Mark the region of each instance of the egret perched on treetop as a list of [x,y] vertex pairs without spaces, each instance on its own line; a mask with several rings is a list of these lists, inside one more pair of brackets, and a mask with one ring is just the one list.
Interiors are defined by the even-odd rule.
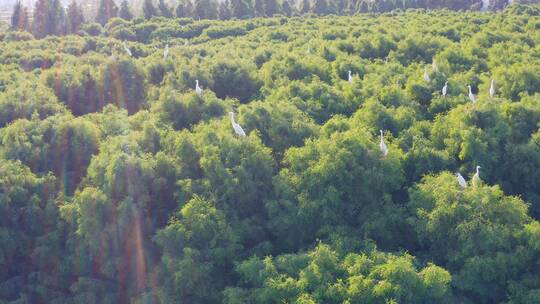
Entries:
[[199,81],[197,78],[196,82],[196,86],[195,91],[197,95],[202,96],[203,91],[201,87],[199,85]]
[[237,123],[236,123],[234,118],[234,114],[233,112],[229,112],[232,126],[236,134],[242,137],[245,137],[246,135],[244,131],[241,126]]
[[380,149],[384,156],[386,156],[388,153],[388,148],[384,141],[383,135],[383,131],[381,129],[380,131],[380,146],[379,144]]
[[489,93],[491,98],[493,98],[495,94],[494,81],[495,80],[491,79],[491,83]]
[[348,82],[352,84],[353,82],[353,78],[351,70],[349,70],[348,73]]
[[424,66],[424,79],[426,82],[430,82],[430,78],[427,70],[427,66]]
[[457,180],[459,184],[463,189],[467,187],[467,184],[464,178],[460,173],[456,173],[457,179]]
[[474,94],[473,95],[471,87],[472,86],[468,85],[468,96],[471,101],[471,102],[475,103],[476,101]]
[[473,175],[472,180],[473,185],[478,184],[481,180],[479,174],[479,169],[481,168],[480,166],[476,166],[476,173]]
[[448,86],[448,81],[446,81],[445,84],[442,89],[442,95],[444,98],[447,94]]
[[169,54],[169,44],[166,44],[165,49],[163,54],[164,58],[164,59],[168,59],[167,58]]
[[131,51],[127,46],[125,42],[123,42],[123,46],[126,53],[129,57],[132,57],[132,53]]

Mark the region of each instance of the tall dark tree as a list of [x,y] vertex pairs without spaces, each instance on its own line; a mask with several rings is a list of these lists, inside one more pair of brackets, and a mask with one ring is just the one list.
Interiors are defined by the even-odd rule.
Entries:
[[217,4],[215,1],[209,0],[195,0],[194,2],[193,13],[193,18],[208,19],[216,19],[217,17]]
[[232,14],[235,17],[240,19],[244,19],[249,18],[252,16],[250,7],[249,3],[245,0],[232,0],[231,6]]
[[293,12],[292,6],[288,0],[284,0],[282,6],[282,10],[283,14],[289,17],[292,16]]
[[59,0],[39,0],[36,4],[34,13],[33,28],[33,33],[36,38],[42,38],[48,35],[61,35],[63,34],[65,18],[65,12]]
[[325,15],[329,13],[329,6],[327,0],[315,0],[314,3],[312,10],[312,12],[318,15]]
[[264,2],[266,0],[254,0],[254,5],[253,10],[254,8],[254,13],[255,17],[262,17],[266,15],[265,13]]
[[100,3],[96,17],[96,22],[100,23],[102,25],[106,24],[111,18],[116,17],[117,17],[118,13],[118,8],[114,1],[115,0],[101,0]]
[[279,2],[278,4],[277,0],[266,0],[265,3],[265,14],[270,17],[274,15],[279,13],[280,11]]
[[83,23],[85,22],[83,14],[80,5],[79,6],[75,0],[70,3],[67,9],[66,30],[66,34],[71,34],[75,33],[80,30]]
[[221,20],[227,20],[231,18],[231,9],[230,7],[231,5],[229,0],[224,0],[226,1],[222,1],[219,3],[218,12],[218,18]]
[[23,6],[20,1],[17,1],[17,2],[14,7],[13,12],[11,19],[11,29],[14,30],[27,30],[29,25],[28,15],[27,12],[26,7]]
[[155,16],[158,16],[158,13],[156,8],[152,0],[145,0],[143,6],[143,14],[145,19],[150,19]]
[[329,5],[333,6],[333,11],[338,15],[342,15],[346,7],[348,1],[346,0],[337,0]]
[[185,18],[189,16],[189,12],[187,10],[186,12],[185,3],[181,2],[177,5],[177,6],[175,10],[175,14],[177,18]]
[[190,0],[185,0],[184,7],[186,13],[186,17],[193,17],[194,15],[193,16],[194,5],[192,1]]
[[345,6],[343,13],[344,14],[348,15],[352,15],[357,11],[358,7],[358,1],[356,0],[347,0]]
[[125,20],[131,20],[133,17],[129,4],[127,0],[123,0],[121,4],[120,9],[117,16]]
[[306,14],[310,12],[311,10],[311,5],[309,0],[302,0],[299,10],[300,14]]
[[170,7],[166,4],[164,0],[159,0],[158,8],[159,8],[160,15],[167,18],[171,18],[173,17],[173,13]]

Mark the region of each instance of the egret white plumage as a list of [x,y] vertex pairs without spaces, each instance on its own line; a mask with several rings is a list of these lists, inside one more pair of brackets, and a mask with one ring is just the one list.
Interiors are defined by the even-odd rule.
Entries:
[[388,153],[388,148],[384,141],[383,135],[383,131],[381,129],[380,131],[380,146],[379,144],[380,149],[384,156],[386,156]]
[[494,81],[492,78],[491,81],[489,93],[491,98],[493,98],[495,94]]
[[352,84],[353,82],[353,78],[351,70],[349,70],[348,73],[348,82]]
[[475,103],[476,101],[474,94],[473,95],[471,87],[472,86],[468,85],[468,96],[471,101],[471,102]]
[[430,78],[427,70],[427,66],[424,66],[424,79],[426,82],[430,82]]
[[457,179],[457,180],[459,184],[463,189],[467,187],[467,185],[466,181],[463,176],[459,173],[456,173]]
[[132,57],[132,53],[130,49],[127,46],[125,42],[124,41],[123,46],[124,50],[129,57]]
[[197,95],[202,96],[203,91],[202,89],[199,85],[199,81],[197,78],[196,83],[195,91]]
[[476,172],[473,176],[472,179],[472,183],[475,184],[479,183],[481,180],[479,174],[479,169],[481,168],[480,166],[476,166]]
[[432,69],[434,72],[438,72],[438,67],[434,58],[432,61]]
[[448,81],[446,81],[445,84],[442,89],[442,95],[444,98],[447,94],[448,86]]
[[164,59],[168,59],[167,58],[169,54],[169,44],[166,44],[165,49],[163,54],[164,58]]
[[246,135],[244,131],[241,126],[237,123],[236,123],[234,118],[234,114],[233,112],[229,112],[232,126],[236,134],[242,137],[245,137]]

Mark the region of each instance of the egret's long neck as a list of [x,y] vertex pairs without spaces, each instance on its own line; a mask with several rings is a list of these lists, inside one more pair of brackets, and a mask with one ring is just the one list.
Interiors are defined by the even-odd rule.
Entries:
[[232,125],[233,124],[235,124],[234,114],[232,113],[230,113],[230,117]]
[[476,174],[479,175],[479,167],[477,166],[476,170]]

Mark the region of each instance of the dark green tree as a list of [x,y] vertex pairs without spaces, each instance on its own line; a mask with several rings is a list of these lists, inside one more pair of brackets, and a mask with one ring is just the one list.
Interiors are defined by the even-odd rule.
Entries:
[[289,0],[283,0],[282,7],[282,11],[284,15],[289,17],[292,16],[293,12],[293,9]]
[[193,16],[194,18],[203,19],[216,19],[218,11],[217,10],[217,2],[212,0],[195,0],[193,6]]
[[230,0],[225,0],[227,1],[222,1],[219,3],[218,12],[218,18],[221,20],[227,20],[231,18],[231,10],[230,5],[231,7]]
[[171,18],[173,17],[173,13],[170,7],[166,4],[164,0],[159,0],[158,8],[161,16],[162,16],[166,18]]
[[229,278],[227,274],[232,267],[233,259],[240,248],[237,237],[232,228],[228,223],[224,212],[216,208],[215,203],[203,199],[199,197],[195,197],[187,203],[169,223],[166,227],[157,233],[156,242],[163,249],[162,270],[170,275],[174,279],[164,283],[167,291],[167,302],[178,303],[188,299],[194,303],[212,303],[219,302],[221,292]]
[[155,6],[154,5],[153,0],[144,0],[143,9],[143,14],[145,19],[150,19],[155,16],[158,16],[158,12]]
[[253,4],[254,16],[257,17],[262,17],[266,15],[265,12],[265,0],[253,0]]
[[113,103],[122,108],[127,109],[130,114],[137,112],[145,102],[146,96],[144,85],[144,73],[132,60],[126,59],[115,62],[111,62],[103,68],[102,75],[103,99],[104,103]]
[[34,12],[33,28],[32,32],[36,38],[42,38],[49,35],[62,35],[64,30],[65,18],[65,12],[59,0],[39,0],[36,4]]
[[318,15],[325,15],[329,13],[329,6],[327,0],[315,0],[312,8],[312,12]]
[[117,17],[118,13],[118,8],[114,0],[101,0],[98,9],[95,21],[100,24],[105,25],[111,18],[116,17]]
[[249,18],[253,15],[250,6],[249,2],[245,0],[232,0],[231,5],[232,15],[237,18],[240,19],[244,19]]
[[118,14],[118,18],[119,17],[125,20],[131,20],[133,17],[133,15],[131,11],[130,6],[127,0],[123,0],[125,1],[122,1]]
[[274,15],[279,13],[280,11],[279,2],[278,4],[277,0],[266,0],[264,4],[265,4],[265,12],[266,16],[272,17]]
[[301,5],[300,3],[299,13],[303,15],[309,13],[311,10],[311,5],[310,0],[302,0]]
[[190,16],[190,12],[186,9],[186,3],[184,2],[180,2],[176,8],[175,10],[175,14],[177,18],[185,18]]
[[29,25],[29,23],[27,11],[26,7],[23,6],[20,1],[17,1],[13,9],[13,11],[11,19],[11,27],[10,25],[11,30],[19,30],[23,31],[28,29]]
[[74,1],[68,6],[67,10],[66,27],[66,33],[68,34],[72,34],[78,32],[81,28],[84,22],[85,22],[83,14],[80,5],[75,1]]

